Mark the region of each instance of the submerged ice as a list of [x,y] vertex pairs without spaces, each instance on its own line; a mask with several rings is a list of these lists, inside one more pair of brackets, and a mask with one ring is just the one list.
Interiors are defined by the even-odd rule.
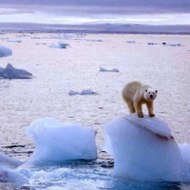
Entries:
[[45,163],[52,163],[54,162],[59,163],[70,160],[82,160],[80,159],[88,160],[92,160],[97,158],[97,154],[95,142],[95,134],[96,134],[94,130],[90,128],[84,127],[74,124],[64,124],[52,118],[41,118],[43,119],[38,119],[33,122],[29,127],[26,133],[31,137],[34,142],[36,146],[35,150],[33,154],[30,159],[31,162],[47,164]]
[[190,171],[189,167],[190,159],[186,157],[190,154],[190,148],[185,147],[181,148],[179,146],[174,139],[168,126],[161,120],[157,118],[151,118],[147,116],[143,119],[138,118],[136,115],[130,115],[118,118],[108,123],[104,127],[106,133],[106,137],[105,148],[109,153],[113,155],[115,163],[114,168],[114,176],[121,177],[135,180],[146,181],[170,181],[174,182],[179,181],[190,181],[189,175]]

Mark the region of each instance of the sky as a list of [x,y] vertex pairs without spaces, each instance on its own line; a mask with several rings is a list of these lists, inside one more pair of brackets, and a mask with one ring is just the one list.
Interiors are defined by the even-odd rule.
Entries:
[[74,6],[88,6],[92,7],[96,6],[101,7],[123,7],[121,8],[128,7],[138,8],[147,9],[153,9],[171,11],[189,11],[190,13],[190,0],[0,0],[0,4],[21,5],[40,5],[45,6],[49,5]]
[[190,0],[0,0],[0,23],[15,23],[50,24],[62,24],[60,25],[68,24],[72,25],[87,24],[131,24],[154,25],[190,25]]

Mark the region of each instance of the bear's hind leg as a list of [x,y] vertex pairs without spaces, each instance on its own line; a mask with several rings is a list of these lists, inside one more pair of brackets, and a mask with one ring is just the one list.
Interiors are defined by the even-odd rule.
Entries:
[[135,113],[135,108],[133,102],[131,100],[127,100],[127,103],[129,110],[130,113]]
[[142,103],[141,102],[137,102],[136,104],[135,102],[135,106],[137,113],[138,117],[143,118],[144,116],[142,110]]

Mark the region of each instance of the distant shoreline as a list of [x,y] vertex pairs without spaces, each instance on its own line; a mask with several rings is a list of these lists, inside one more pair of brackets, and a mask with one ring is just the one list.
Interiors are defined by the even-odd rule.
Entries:
[[186,35],[190,35],[190,25],[163,25],[159,26],[151,25],[140,25],[134,24],[130,25],[114,24],[108,24],[76,25],[48,25],[42,24],[22,23],[0,23],[0,32],[12,32],[43,33],[63,33],[61,32],[70,33],[83,33],[112,34],[161,34]]

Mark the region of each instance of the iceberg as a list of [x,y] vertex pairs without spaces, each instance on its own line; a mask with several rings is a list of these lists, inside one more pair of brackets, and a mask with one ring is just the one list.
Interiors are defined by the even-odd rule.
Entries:
[[74,124],[64,124],[58,121],[53,118],[41,118],[43,119],[38,119],[32,122],[32,123],[27,130],[27,134],[31,137],[34,142],[36,146],[35,150],[29,161],[33,163],[40,164],[60,163],[65,161],[78,160],[93,160],[97,158],[97,152],[95,142],[95,136],[96,132],[90,128],[84,127]]
[[190,147],[185,147],[181,145],[184,148],[179,148],[179,146],[172,135],[170,130],[166,123],[156,117],[152,118],[145,116],[145,118],[138,118],[135,113],[131,115],[120,117],[110,122],[104,126],[105,131],[106,135],[105,140],[105,148],[107,152],[113,155],[115,161],[114,170],[114,175],[118,177],[142,181],[167,181],[174,182],[188,180],[190,181],[189,175],[188,174],[190,170],[187,169],[188,161],[190,164]]
[[13,65],[9,63],[6,67],[2,73],[3,78],[10,79],[30,79],[34,76],[31,73],[23,69],[18,69],[14,67],[13,66]]
[[12,50],[6,47],[2,46],[0,46],[0,58],[8,56],[11,56],[12,54]]

